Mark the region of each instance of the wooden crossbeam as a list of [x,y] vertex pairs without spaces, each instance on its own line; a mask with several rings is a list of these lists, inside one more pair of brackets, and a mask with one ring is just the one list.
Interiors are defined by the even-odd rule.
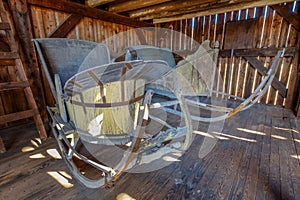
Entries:
[[[234,49],[233,55],[238,57],[242,56],[253,57],[262,56],[267,57],[271,57],[276,56],[276,55],[278,51],[284,49],[282,48],[251,48],[247,49]],[[292,57],[295,55],[296,49],[295,47],[289,47],[285,48],[284,56],[288,57]],[[231,49],[227,49],[225,50],[221,50],[219,51],[219,55],[222,57],[227,57],[231,56]]]
[[15,60],[13,59],[1,59],[0,62],[0,66],[14,66],[15,64]]
[[0,60],[10,60],[19,58],[18,53],[14,52],[0,52]]
[[16,121],[22,119],[28,118],[33,116],[39,112],[33,109],[31,109],[29,110],[24,111],[8,114],[1,116],[0,117],[0,123],[4,123]]
[[112,13],[102,10],[85,6],[80,4],[67,1],[53,0],[50,1],[46,0],[28,0],[28,3],[32,5],[39,6],[64,12],[68,11],[68,12],[86,16],[95,19],[103,20],[109,22],[135,27],[154,27],[154,25],[150,23],[142,22],[137,21],[128,17],[127,17]]
[[21,81],[19,82],[12,82],[0,83],[0,90],[6,90],[17,89],[29,87],[29,85],[28,81]]
[[299,31],[300,29],[300,21],[299,12],[298,14],[294,13],[292,13],[290,9],[288,8],[290,7],[279,5],[273,5],[272,8],[280,15],[291,24],[292,24],[297,31]]
[[[283,50],[283,48],[251,48],[247,49],[234,49],[233,54],[233,56],[240,57],[246,56],[249,57],[255,57],[259,56],[266,57],[272,57],[276,56],[277,52],[281,50]],[[298,52],[295,47],[287,47],[286,49],[285,47],[284,57],[295,57],[296,53]],[[224,50],[219,50],[219,56],[222,57],[230,57],[231,55],[231,49],[226,49]],[[186,56],[194,53],[194,51],[184,50],[178,50],[173,53],[187,57]]]
[[[256,69],[262,76],[265,76],[268,70],[264,67],[263,63],[256,58],[255,57],[251,57],[245,56],[244,58],[248,61],[250,65]],[[287,91],[287,90],[284,84],[280,81],[279,81],[277,77],[274,77],[272,84],[272,85],[279,93],[282,97],[286,97]]]
[[135,33],[136,32],[142,46],[143,45],[147,45],[148,44],[145,37],[143,32],[141,32],[143,31],[139,29],[135,29]]
[[82,15],[76,14],[72,14],[68,16],[54,31],[47,36],[50,38],[65,38],[72,29],[80,22],[83,17]]

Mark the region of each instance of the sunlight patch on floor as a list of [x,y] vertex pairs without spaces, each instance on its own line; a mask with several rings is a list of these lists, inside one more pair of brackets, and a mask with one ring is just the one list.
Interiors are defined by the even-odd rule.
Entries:
[[275,127],[274,128],[279,130],[290,131],[296,133],[300,133],[298,130],[293,129],[289,128]]
[[228,134],[223,133],[213,132],[214,133],[218,135],[223,136],[234,139],[236,139],[249,142],[258,142],[254,139],[252,139],[241,137],[236,136]]
[[136,200],[136,199],[132,197],[125,193],[121,193],[117,195],[116,200]]
[[271,137],[276,139],[283,140],[287,140],[287,138],[282,136],[272,134]]
[[24,147],[20,150],[24,153],[33,151],[36,149],[34,147],[26,146]]
[[57,159],[62,159],[61,155],[59,153],[56,149],[47,149],[46,151],[52,158]]
[[200,131],[194,131],[192,132],[198,135],[201,135],[206,137],[215,138],[222,140],[229,140],[229,138],[221,136],[222,135],[217,135],[213,133],[208,133]]
[[294,141],[300,143],[300,139],[294,139]]
[[242,131],[248,133],[250,133],[260,135],[267,135],[263,132],[259,132],[261,131],[252,130],[243,128],[237,128],[237,130]]
[[300,160],[300,155],[291,155],[291,157],[296,159]]
[[34,159],[41,159],[46,157],[41,153],[37,153],[37,154],[30,155],[29,158]]
[[30,140],[31,144],[36,147],[39,147],[40,145],[40,143],[38,141],[34,140]]
[[46,173],[50,176],[60,184],[64,187],[66,188],[70,188],[74,186],[72,183],[70,183],[68,179],[71,179],[71,176],[65,172],[63,171],[58,171],[60,172],[54,171],[50,171]]

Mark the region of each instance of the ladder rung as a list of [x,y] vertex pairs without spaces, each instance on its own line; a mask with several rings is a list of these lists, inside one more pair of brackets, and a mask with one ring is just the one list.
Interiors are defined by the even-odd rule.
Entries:
[[39,112],[34,110],[35,109],[31,109],[29,110],[24,111],[8,114],[0,116],[0,123],[5,123],[14,121],[27,118],[32,117]]
[[18,53],[14,52],[0,52],[0,60],[5,60],[18,59],[19,57]]
[[0,30],[10,30],[10,27],[9,23],[2,23],[4,22],[0,23]]
[[2,59],[4,60],[0,60],[0,66],[14,66],[15,64],[15,60],[13,59]]
[[0,90],[4,90],[17,89],[29,87],[29,85],[28,81],[20,81],[18,82],[10,82],[0,83]]

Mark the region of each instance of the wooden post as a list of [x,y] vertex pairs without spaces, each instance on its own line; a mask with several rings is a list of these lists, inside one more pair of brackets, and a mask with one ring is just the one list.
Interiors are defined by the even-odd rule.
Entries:
[[294,110],[296,108],[297,104],[297,89],[298,89],[300,85],[299,84],[299,78],[298,69],[299,53],[298,51],[293,59],[292,65],[291,63],[290,67],[292,67],[291,76],[288,90],[285,107]]

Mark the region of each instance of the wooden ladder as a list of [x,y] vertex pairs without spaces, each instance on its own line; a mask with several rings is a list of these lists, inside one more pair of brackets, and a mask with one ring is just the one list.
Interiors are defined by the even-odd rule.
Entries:
[[[33,117],[39,134],[42,139],[45,139],[47,136],[41,117],[39,113],[37,105],[34,99],[34,97],[22,63],[18,49],[17,37],[15,37],[15,32],[11,16],[8,10],[5,8],[2,0],[0,2],[0,15],[1,19],[0,26],[0,30],[4,36],[2,36],[7,43],[6,46],[8,46],[10,50],[8,53],[6,49],[3,53],[1,48],[0,50],[0,68],[5,66],[8,67],[16,67],[18,75],[18,81],[12,82],[0,82],[0,91],[9,90],[20,89],[24,89],[24,92],[29,108],[28,110],[21,111],[14,113],[5,114],[0,116],[0,124],[3,124],[14,121],[31,117]],[[3,141],[0,135],[0,152],[5,152],[6,150]],[[4,45],[0,45],[0,47]]]

